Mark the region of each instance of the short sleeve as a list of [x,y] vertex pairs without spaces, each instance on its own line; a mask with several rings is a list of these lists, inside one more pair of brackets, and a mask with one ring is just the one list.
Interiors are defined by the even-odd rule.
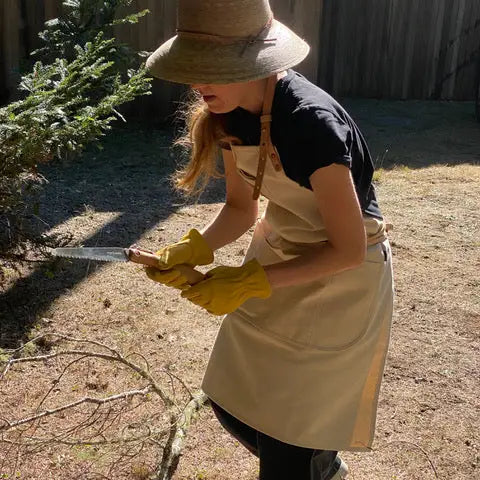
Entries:
[[288,157],[297,159],[293,165],[284,165],[287,175],[289,170],[292,177],[301,185],[311,189],[309,177],[318,169],[333,164],[341,164],[351,169],[352,163],[352,134],[350,126],[336,114],[327,110],[310,108],[294,111],[291,117],[292,121],[290,133],[291,137],[287,149],[295,149],[289,153]]

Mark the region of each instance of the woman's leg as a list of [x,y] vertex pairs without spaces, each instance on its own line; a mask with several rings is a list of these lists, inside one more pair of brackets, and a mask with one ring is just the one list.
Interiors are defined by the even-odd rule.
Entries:
[[311,480],[342,480],[346,479],[348,472],[348,468],[345,462],[340,457],[338,454],[334,457],[332,463],[332,452],[327,450],[315,450],[311,462]]
[[318,450],[299,447],[284,443],[266,435],[243,423],[210,400],[212,408],[218,420],[225,429],[252,453],[260,458],[260,480],[343,480],[348,470],[338,455],[336,451]]
[[342,468],[342,461],[337,455],[337,451],[317,450],[295,446],[282,442],[260,432],[258,432],[258,448],[260,460],[260,480],[339,480],[343,478],[343,473],[340,473]]
[[257,435],[257,431],[251,427],[245,424],[227,412],[218,405],[210,400],[212,408],[218,420],[224,428],[253,454],[258,457]]

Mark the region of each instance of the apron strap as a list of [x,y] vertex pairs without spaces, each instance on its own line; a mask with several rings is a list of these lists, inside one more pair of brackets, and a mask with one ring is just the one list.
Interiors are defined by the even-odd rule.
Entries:
[[266,167],[267,158],[270,158],[276,171],[280,171],[282,167],[277,153],[271,141],[271,123],[272,119],[271,112],[277,79],[277,75],[275,75],[268,78],[265,91],[261,120],[260,152],[256,178],[253,194],[253,199],[257,200],[259,197],[264,175]]

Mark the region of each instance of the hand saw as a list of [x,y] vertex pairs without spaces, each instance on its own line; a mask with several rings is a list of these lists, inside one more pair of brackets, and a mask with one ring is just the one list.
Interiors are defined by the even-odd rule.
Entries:
[[[66,248],[56,248],[51,251],[52,255],[62,257],[91,260],[113,262],[131,262],[151,267],[158,268],[158,261],[159,257],[152,252],[134,245],[128,248],[116,247],[88,247]],[[193,285],[204,279],[204,275],[190,266],[186,265],[175,265],[174,268],[178,270],[186,277],[189,284]]]

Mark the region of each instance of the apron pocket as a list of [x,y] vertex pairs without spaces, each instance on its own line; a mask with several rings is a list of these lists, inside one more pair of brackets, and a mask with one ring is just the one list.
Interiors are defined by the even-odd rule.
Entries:
[[[357,268],[311,282],[307,284],[275,289],[270,297],[266,299],[250,298],[234,312],[267,335],[303,348],[312,348],[322,350],[339,350],[347,348],[355,343],[363,336],[374,319],[377,304],[383,301],[380,288],[384,273],[388,267],[383,253],[389,244],[385,242],[368,248],[365,262]],[[265,237],[266,232],[260,222],[255,230],[253,238],[246,255],[245,261],[255,258],[263,265],[278,263],[292,256],[280,255],[278,250],[271,245]]]
[[276,289],[268,299],[251,298],[236,311],[240,316],[268,335],[299,346],[323,350],[339,350],[347,348],[357,342],[366,332],[372,320],[372,311],[378,296],[382,264],[373,262],[364,262],[360,267],[307,284]]

